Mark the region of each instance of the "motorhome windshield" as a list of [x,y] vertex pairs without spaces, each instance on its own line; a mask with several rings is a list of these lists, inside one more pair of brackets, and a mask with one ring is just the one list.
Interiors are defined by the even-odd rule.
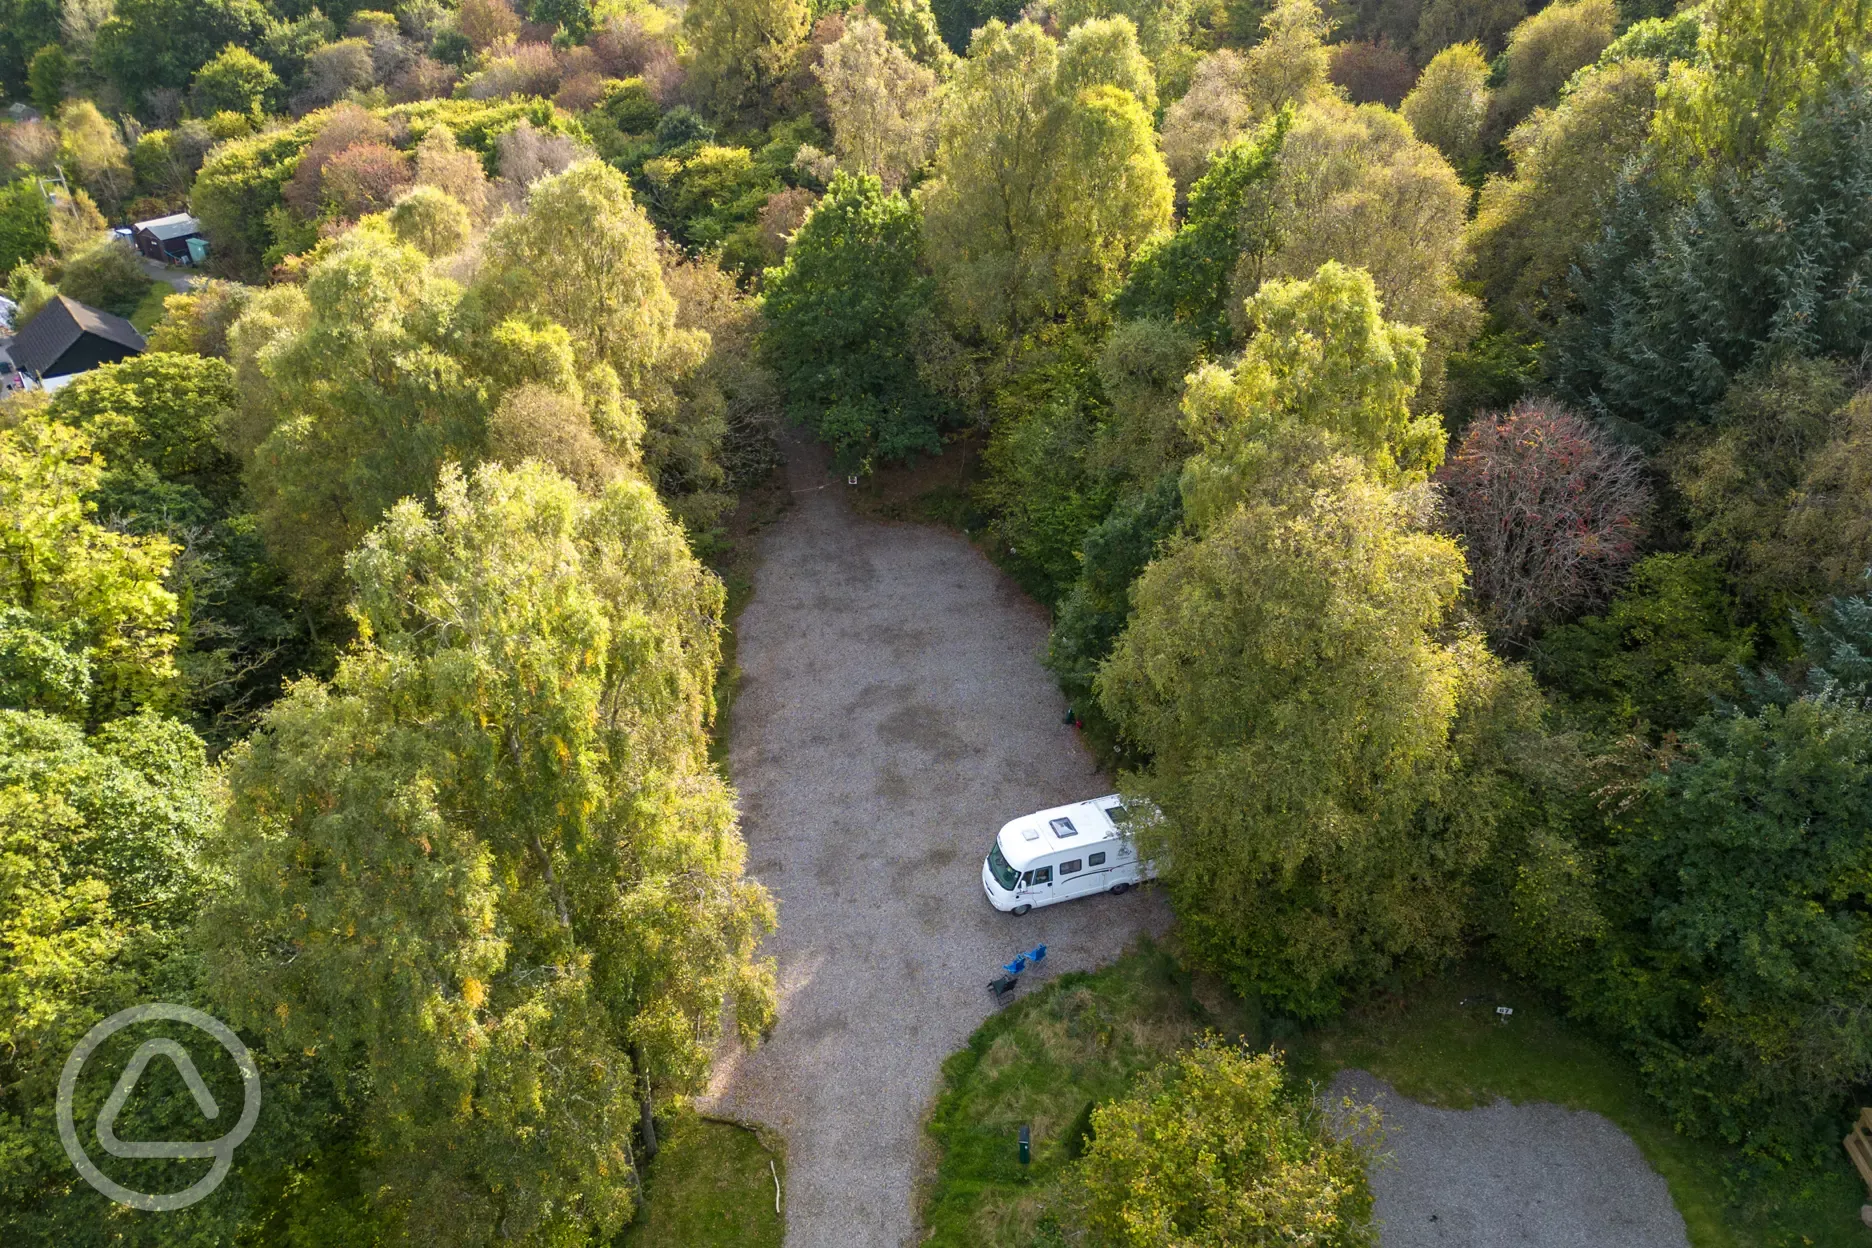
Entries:
[[1019,880],[1019,875],[1007,861],[1000,849],[997,841],[991,847],[987,860],[989,868],[997,882],[1005,889],[1011,891],[1015,889]]

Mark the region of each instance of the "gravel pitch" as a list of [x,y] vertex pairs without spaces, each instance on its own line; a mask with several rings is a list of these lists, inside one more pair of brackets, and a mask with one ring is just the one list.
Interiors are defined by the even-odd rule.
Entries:
[[873,522],[854,515],[811,447],[792,446],[787,471],[798,504],[764,536],[753,599],[737,623],[742,686],[733,710],[730,771],[740,794],[751,872],[777,894],[781,927],[765,949],[779,960],[780,1018],[768,1043],[751,1052],[725,1046],[704,1110],[776,1128],[788,1145],[788,1248],[879,1248],[915,1242],[913,1192],[922,1144],[921,1117],[938,1088],[941,1065],[992,1010],[986,983],[1013,954],[1046,943],[1045,970],[1024,976],[1022,993],[1059,971],[1093,968],[1111,961],[1140,933],[1166,931],[1170,915],[1156,888],[1072,901],[1016,918],[993,911],[982,893],[979,868],[995,828],[1031,810],[1112,790],[1063,720],[1064,702],[1042,665],[1046,615],[960,536],[930,527]]
[[1437,1109],[1403,1098],[1381,1080],[1363,1071],[1344,1071],[1335,1079],[1331,1095],[1377,1104],[1383,1116],[1383,1151],[1390,1156],[1372,1175],[1383,1248],[1507,1248],[1688,1248],[1687,1232],[1665,1184],[1630,1138],[1604,1116],[1544,1103],[1513,1104],[1501,1099],[1491,1106],[1463,1111]]

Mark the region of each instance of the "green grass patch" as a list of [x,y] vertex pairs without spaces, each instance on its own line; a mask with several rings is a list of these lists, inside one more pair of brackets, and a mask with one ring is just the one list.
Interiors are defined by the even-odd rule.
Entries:
[[[1325,1081],[1341,1068],[1367,1069],[1413,1100],[1448,1108],[1470,1108],[1504,1098],[1515,1103],[1543,1101],[1602,1114],[1628,1133],[1668,1185],[1695,1248],[1801,1245],[1866,1247],[1868,1236],[1857,1215],[1866,1194],[1842,1152],[1832,1163],[1822,1157],[1811,1170],[1743,1187],[1730,1149],[1681,1135],[1644,1091],[1633,1062],[1526,988],[1480,967],[1467,967],[1351,1013],[1339,1022],[1304,1034],[1289,1055],[1295,1073]],[[1515,1011],[1505,1023],[1494,1012],[1499,1005]]]
[[[924,1218],[933,1233],[926,1244],[939,1246],[1032,1245],[1050,1182],[1077,1153],[1089,1105],[1119,1096],[1135,1075],[1187,1045],[1206,1029],[1240,1035],[1252,1021],[1227,994],[1186,972],[1171,953],[1146,941],[1108,968],[1095,973],[1068,973],[990,1018],[944,1066],[943,1085],[927,1128],[941,1155],[923,1197]],[[1018,1163],[1017,1132],[1023,1123],[1031,1127],[1032,1164]]]
[[177,292],[166,282],[152,281],[148,290],[127,319],[141,333],[147,336],[161,317],[166,297]]
[[775,1211],[775,1176],[784,1184],[784,1166],[753,1130],[683,1112],[672,1118],[664,1128],[659,1151],[647,1174],[643,1209],[623,1237],[619,1248],[780,1248],[784,1235],[784,1217]]
[[[1302,1031],[1285,1019],[1263,1017],[1208,976],[1187,972],[1170,950],[1146,943],[1099,973],[1069,975],[988,1020],[944,1066],[944,1083],[927,1128],[938,1150],[923,1204],[931,1244],[1029,1246],[1038,1243],[1050,1185],[1074,1154],[1087,1106],[1120,1095],[1132,1078],[1211,1028],[1257,1046],[1281,1043],[1293,1076],[1325,1085],[1343,1068],[1368,1070],[1411,1099],[1447,1108],[1540,1101],[1601,1113],[1628,1133],[1667,1183],[1695,1248],[1865,1248],[1871,1240],[1858,1218],[1865,1191],[1844,1156],[1820,1152],[1809,1169],[1746,1184],[1730,1148],[1680,1135],[1644,1091],[1634,1062],[1526,987],[1481,966],[1467,966],[1375,1001],[1328,1026]],[[1033,1126],[1033,1163],[1025,1169],[1018,1164],[1015,1135],[1023,1122]],[[1494,1011],[1504,1004],[1515,1011],[1505,1024]]]

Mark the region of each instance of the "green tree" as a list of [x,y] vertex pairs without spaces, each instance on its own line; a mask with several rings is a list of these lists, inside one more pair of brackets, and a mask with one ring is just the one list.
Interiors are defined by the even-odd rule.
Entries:
[[66,260],[58,283],[60,292],[82,303],[125,317],[135,309],[151,291],[151,280],[143,270],[134,249],[119,238],[108,236]]
[[1850,462],[1863,450],[1872,396],[1854,399],[1848,368],[1840,361],[1791,358],[1739,378],[1723,397],[1710,422],[1682,429],[1660,458],[1683,501],[1694,549],[1722,565],[1752,617],[1772,626],[1826,594],[1853,590],[1872,561],[1872,546],[1867,545],[1867,497],[1859,486],[1864,472]]
[[1302,462],[1167,550],[1131,588],[1134,616],[1095,681],[1102,708],[1151,763],[1122,781],[1162,813],[1138,829],[1140,849],[1158,862],[1194,948],[1220,968],[1236,988],[1302,1018],[1332,1014],[1346,991],[1454,954],[1466,927],[1470,875],[1488,856],[1496,823],[1488,769],[1469,765],[1469,742],[1503,720],[1525,733],[1538,714],[1538,698],[1524,675],[1501,667],[1473,636],[1443,641],[1464,575],[1462,556],[1450,540],[1424,532],[1421,502],[1377,483],[1352,459]]
[[1663,66],[1654,60],[1635,58],[1583,74],[1556,108],[1537,114],[1514,131],[1508,142],[1513,162],[1513,175],[1496,174],[1485,183],[1468,237],[1467,273],[1479,282],[1492,314],[1528,333],[1543,333],[1559,319],[1568,297],[1567,275],[1597,233],[1604,208],[1626,163],[1641,150],[1649,131]]
[[926,162],[933,147],[937,114],[937,76],[886,36],[885,27],[873,20],[860,19],[848,24],[844,36],[825,49],[814,71],[824,89],[834,137],[834,149],[847,171],[877,176],[888,189],[894,189]]
[[74,77],[77,68],[70,54],[59,44],[50,44],[41,48],[34,55],[28,68],[27,83],[32,102],[47,114],[55,112],[64,101],[66,89]]
[[[273,302],[256,300],[231,331],[247,426],[230,437],[230,446],[247,453],[247,484],[261,530],[301,591],[312,597],[327,595],[338,580],[344,554],[398,499],[427,492],[442,461],[473,457],[485,443],[488,400],[483,379],[454,354],[448,315],[460,298],[459,288],[430,273],[427,258],[378,227],[344,235],[310,271],[302,293],[281,297],[296,304],[290,319],[279,318]],[[559,350],[511,363],[570,373],[569,345],[560,330]]]
[[1420,378],[1424,338],[1421,330],[1387,320],[1370,276],[1329,261],[1309,281],[1271,280],[1246,306],[1251,329],[1246,350],[1232,369],[1210,364],[1191,377],[1184,403],[1187,426],[1200,450],[1184,470],[1184,501],[1199,525],[1224,515],[1249,492],[1266,465],[1279,463],[1288,433],[1300,433],[1333,452],[1354,456],[1388,482],[1420,482],[1442,462],[1446,437],[1437,416],[1412,414],[1411,401]]
[[1404,119],[1376,104],[1353,108],[1331,98],[1303,106],[1281,144],[1274,180],[1252,194],[1268,196],[1270,203],[1252,210],[1263,233],[1247,238],[1233,275],[1232,316],[1270,278],[1308,279],[1327,261],[1368,271],[1390,319],[1423,328],[1427,346],[1417,404],[1432,407],[1442,391],[1444,359],[1472,339],[1480,316],[1476,300],[1458,287],[1457,268],[1470,193],[1438,151],[1417,139]]
[[230,500],[238,489],[238,467],[218,444],[222,424],[237,398],[233,370],[226,362],[197,355],[151,352],[86,372],[55,393],[46,415],[83,430],[112,472],[128,471],[136,463],[146,463],[164,478],[185,481],[222,500]]
[[921,62],[936,67],[947,68],[952,55],[942,37],[930,0],[873,0],[865,5],[867,15],[881,24],[891,40]]
[[[1069,1180],[1087,1194],[1082,1214],[1091,1244],[1104,1248],[1211,1248],[1250,1243],[1305,1243],[1323,1248],[1367,1248],[1376,1243],[1364,1140],[1335,1130],[1326,1113],[1292,1093],[1278,1055],[1249,1053],[1213,1039],[1143,1075],[1123,1097],[1093,1109],[1091,1145]],[[1368,1133],[1377,1123],[1369,1112],[1354,1119],[1357,1130]]]
[[467,243],[472,227],[468,210],[448,193],[432,186],[419,185],[400,195],[390,213],[390,223],[398,238],[432,258],[440,258],[455,254]]
[[1015,350],[1023,334],[1046,321],[1082,317],[1117,289],[1137,248],[1169,225],[1173,191],[1143,101],[1155,92],[1128,18],[1082,23],[1058,46],[1030,21],[1008,27],[993,21],[980,31],[952,85],[932,178],[921,190],[928,251],[949,308],[962,325],[1002,350]]
[[1146,243],[1140,251],[1124,288],[1117,295],[1114,306],[1121,316],[1173,319],[1190,327],[1214,351],[1232,344],[1234,333],[1229,310],[1233,274],[1245,251],[1260,249],[1271,232],[1272,197],[1255,193],[1272,177],[1292,116],[1284,110],[1264,132],[1234,142],[1214,155],[1207,172],[1192,186],[1182,224],[1173,235],[1161,235]]
[[1537,108],[1551,103],[1575,72],[1594,63],[1611,43],[1620,20],[1615,0],[1573,0],[1567,3],[1552,4],[1522,22],[1511,33],[1502,59],[1501,90],[1494,96],[1490,120],[1490,132],[1499,136],[1518,124]]
[[633,1210],[632,1119],[648,1119],[652,1094],[693,1091],[704,1078],[725,998],[750,1041],[772,1019],[772,968],[752,957],[774,914],[765,890],[741,877],[744,854],[727,788],[706,757],[724,595],[645,484],[621,480],[595,500],[538,464],[443,475],[434,512],[411,500],[398,505],[349,562],[360,640],[329,683],[299,683],[232,758],[226,854],[234,880],[201,922],[209,975],[228,1017],[282,1053],[315,1052],[359,1125],[362,1178],[397,1222],[449,1243],[562,1243],[615,1234]]
[[1621,180],[1596,238],[1581,257],[1568,314],[1550,339],[1548,370],[1562,396],[1654,433],[1670,433],[1680,422],[1700,420],[1735,378],[1784,355],[1857,357],[1872,333],[1872,310],[1857,295],[1856,275],[1872,256],[1872,220],[1850,208],[1872,192],[1872,81],[1858,70],[1787,119],[1768,155],[1746,171],[1718,164],[1700,168],[1687,201],[1674,194],[1668,169],[1644,168]]
[[887,194],[877,178],[840,172],[795,236],[782,266],[768,271],[764,288],[767,352],[787,397],[790,415],[832,446],[841,468],[854,469],[940,450],[940,405],[921,381],[903,346],[932,299],[932,283],[920,266],[920,217],[915,204],[900,194]]
[[1463,931],[1469,873],[1488,855],[1497,800],[1481,743],[1493,732],[1528,732],[1537,712],[1527,677],[1497,664],[1474,636],[1448,637],[1449,618],[1466,571],[1455,544],[1425,531],[1425,499],[1412,483],[1441,461],[1441,422],[1409,412],[1422,348],[1421,331],[1384,322],[1369,277],[1326,264],[1312,282],[1273,282],[1249,305],[1256,329],[1234,371],[1212,366],[1193,376],[1183,403],[1199,449],[1184,470],[1182,494],[1188,529],[1131,586],[1132,619],[1094,682],[1101,706],[1150,766],[1126,779],[1163,813],[1138,831],[1146,851],[1158,858],[1193,939],[1238,985],[1307,1017],[1331,1013],[1347,987],[1454,950]]
[[634,200],[626,176],[600,161],[588,160],[531,184],[523,213],[509,214],[492,230],[482,248],[483,265],[470,294],[478,317],[489,325],[503,318],[546,318],[569,331],[578,384],[588,393],[598,432],[630,459],[640,446],[644,465],[668,501],[682,509],[690,524],[712,523],[722,507],[719,436],[700,438],[683,422],[691,412],[680,403],[676,388],[699,367],[709,348],[707,332],[677,325],[675,302],[664,283],[654,227]]
[[1536,665],[1544,682],[1578,701],[1589,715],[1613,730],[1683,731],[1712,710],[1717,699],[1738,696],[1737,670],[1753,658],[1752,630],[1735,622],[1737,614],[1719,568],[1711,560],[1688,554],[1657,554],[1634,564],[1629,582],[1604,613],[1548,630],[1534,648]]
[[1331,27],[1315,0],[1281,0],[1259,18],[1264,35],[1243,55],[1224,47],[1204,58],[1195,67],[1189,89],[1165,111],[1162,142],[1168,165],[1180,188],[1187,187],[1204,174],[1213,155],[1269,121],[1288,105],[1298,106],[1333,92],[1328,76],[1329,55],[1324,41]]
[[[10,1244],[43,1248],[99,1248],[106,1243],[227,1242],[236,1231],[254,1158],[247,1150],[223,1191],[199,1206],[165,1215],[161,1229],[112,1225],[111,1203],[80,1180],[58,1142],[54,1096],[66,1058],[87,1030],[113,1012],[152,1000],[197,1002],[192,962],[185,945],[188,924],[216,875],[205,849],[218,814],[213,776],[201,741],[175,721],[146,713],[115,720],[88,737],[75,726],[43,715],[0,709],[0,1022],[0,1234]],[[142,1080],[119,1125],[127,1139],[177,1139],[201,1128],[200,1112],[178,1083],[171,1094],[154,1078]],[[78,1086],[74,1114],[84,1134],[101,1104],[130,1053],[122,1039],[98,1053]],[[176,1161],[110,1159],[112,1176],[144,1191],[174,1190]],[[201,1073],[222,1106],[241,1103],[239,1083],[228,1066],[198,1058]]]
[[49,253],[53,245],[50,208],[33,179],[18,179],[0,188],[0,271],[9,274],[21,263],[31,261]]
[[1194,57],[1187,45],[1194,16],[1192,0],[1047,0],[1046,15],[1063,33],[1086,21],[1119,16],[1127,17],[1136,26],[1140,48],[1159,75],[1168,70],[1186,77],[1188,72],[1187,61]]
[[1461,165],[1471,160],[1479,153],[1482,128],[1490,110],[1489,67],[1478,43],[1468,42],[1445,47],[1435,55],[1403,102],[1400,110],[1417,137],[1437,148],[1449,161]]
[[696,87],[718,116],[765,115],[773,106],[775,87],[792,71],[812,24],[812,11],[803,0],[697,0],[685,10],[684,25],[692,50],[692,71]]
[[573,40],[584,40],[592,31],[594,14],[590,0],[534,0],[528,14],[534,22],[555,24]]
[[675,326],[675,305],[662,280],[654,228],[632,196],[628,179],[605,163],[588,159],[529,187],[524,212],[507,216],[490,234],[484,248],[484,268],[473,290],[483,315],[491,320],[515,314],[546,317],[569,330],[583,371],[608,366],[627,397],[646,407],[657,403],[675,377],[687,372],[707,349],[706,337]]
[[258,118],[269,112],[268,105],[280,90],[280,80],[270,65],[245,49],[231,44],[196,73],[191,90],[193,104],[198,115],[208,118],[223,111]]
[[1872,932],[1857,901],[1868,865],[1863,813],[1872,797],[1872,722],[1860,701],[1809,696],[1752,716],[1710,717],[1692,731],[1685,751],[1642,783],[1608,829],[1602,903],[1610,928],[1592,963],[1594,978],[1576,989],[1584,1013],[1623,1038],[1638,1056],[1650,1087],[1686,1132],[1724,1138],[1781,1159],[1832,1124],[1848,1093],[1872,1072],[1872,1005],[1865,988],[1872,959]]
[[60,140],[59,157],[67,172],[107,210],[114,210],[134,182],[127,150],[115,125],[104,117],[91,100],[68,100],[58,111],[57,122]]
[[247,729],[258,709],[278,695],[282,678],[318,661],[315,632],[336,623],[336,612],[294,600],[245,508],[238,460],[220,445],[240,399],[233,368],[222,359],[187,353],[153,351],[87,372],[54,395],[46,415],[85,432],[108,464],[94,495],[100,514],[109,515],[113,527],[127,534],[168,539],[179,552],[164,583],[177,599],[175,659],[183,698],[199,731],[214,745],[223,745]]
[[1872,41],[1872,0],[1716,0],[1708,8],[1701,39],[1702,58],[1674,65],[1661,91],[1657,136],[1665,169],[1680,173],[1708,165],[1747,169],[1766,154],[1782,129],[1833,90]]
[[1115,483],[1096,461],[1097,428],[1105,413],[1087,346],[1082,340],[1072,339],[1013,376],[994,397],[998,414],[983,460],[988,473],[976,496],[994,513],[988,536],[1002,563],[1030,593],[1048,605],[1056,603],[1080,573],[1082,545],[1089,530],[1098,525],[1115,499]]
[[112,17],[100,26],[93,55],[93,66],[116,86],[133,108],[148,109],[151,91],[165,89],[180,92],[186,88],[199,70],[231,44],[243,48],[259,48],[274,20],[259,0],[117,0]]
[[[63,690],[57,709],[103,718],[125,712],[138,704],[162,703],[174,679],[176,598],[164,585],[175,548],[163,538],[138,538],[96,524],[93,497],[105,471],[84,433],[59,423],[32,417],[0,433],[0,604],[21,612],[10,625],[7,664],[25,685]],[[85,672],[90,680],[80,681],[58,672]],[[31,709],[38,704],[26,699],[16,704]],[[29,673],[46,670],[44,679]]]
[[1484,55],[1491,58],[1500,54],[1510,33],[1527,15],[1528,6],[1525,0],[1428,0],[1422,5],[1414,36],[1415,50],[1420,61],[1426,61],[1445,48],[1465,42],[1475,42],[1482,46]]

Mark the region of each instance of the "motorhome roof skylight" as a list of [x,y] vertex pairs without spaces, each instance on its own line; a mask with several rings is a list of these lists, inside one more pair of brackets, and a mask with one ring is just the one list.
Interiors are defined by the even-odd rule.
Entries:
[[1049,825],[1057,838],[1067,838],[1077,835],[1077,830],[1070,818],[1060,817],[1051,820]]

